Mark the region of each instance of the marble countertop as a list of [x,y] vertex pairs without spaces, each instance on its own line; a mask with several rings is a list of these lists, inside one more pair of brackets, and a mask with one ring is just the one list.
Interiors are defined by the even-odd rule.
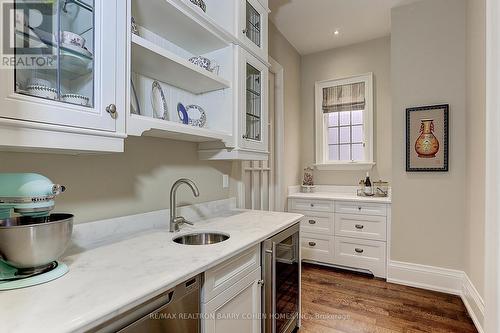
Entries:
[[318,185],[314,193],[303,193],[299,192],[300,187],[295,186],[290,188],[288,198],[311,199],[326,200],[349,201],[363,202],[382,203],[391,203],[391,194],[387,197],[364,197],[356,195],[356,187],[346,186],[326,186]]
[[[204,271],[241,252],[296,223],[302,216],[298,214],[256,211],[235,211],[231,214],[198,222],[193,226],[182,226],[180,232],[175,234],[169,233],[167,228],[145,230],[126,237],[115,239],[108,243],[102,242],[98,246],[81,249],[61,260],[69,266],[69,271],[65,276],[45,284],[22,289],[0,292],[0,321],[3,332],[83,332],[108,320],[143,302],[149,298],[174,286]],[[217,244],[205,246],[188,246],[174,243],[171,238],[194,231],[219,231],[231,235],[227,241]]]

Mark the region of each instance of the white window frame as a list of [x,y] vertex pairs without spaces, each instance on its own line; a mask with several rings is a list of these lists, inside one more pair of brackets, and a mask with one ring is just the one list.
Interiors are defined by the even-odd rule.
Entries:
[[[373,124],[373,72],[365,74],[315,82],[315,167],[320,170],[371,170],[375,164],[373,156],[373,135],[374,131]],[[362,161],[330,161],[328,157],[328,134],[326,122],[324,120],[324,114],[322,108],[322,104],[323,98],[322,94],[323,88],[334,86],[351,84],[360,82],[365,82],[365,98],[366,102],[363,120],[363,131],[365,147],[365,159]]]

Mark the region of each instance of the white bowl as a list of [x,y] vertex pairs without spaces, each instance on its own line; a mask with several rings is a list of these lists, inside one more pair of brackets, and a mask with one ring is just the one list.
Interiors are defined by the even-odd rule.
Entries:
[[70,103],[84,106],[88,106],[89,102],[89,97],[83,95],[75,94],[67,93],[69,94],[64,94],[60,97],[62,101]]
[[57,97],[57,90],[53,88],[43,85],[28,85],[26,89],[28,93],[29,94],[33,96],[49,99],[55,100]]
[[28,81],[28,86],[32,85],[35,86],[43,86],[47,87],[52,88],[52,83],[48,80],[43,79],[39,78],[30,78]]
[[60,36],[61,36],[61,43],[77,46],[82,48],[85,46],[86,40],[81,36],[75,33],[67,31],[62,31]]

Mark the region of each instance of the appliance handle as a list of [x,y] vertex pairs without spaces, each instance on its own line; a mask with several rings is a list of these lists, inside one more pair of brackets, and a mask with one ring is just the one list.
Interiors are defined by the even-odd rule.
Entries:
[[276,251],[276,243],[271,241],[271,249],[265,249],[265,316],[265,327],[264,332],[269,333],[275,333],[276,326],[275,322],[276,318],[274,313],[276,309],[276,271],[275,267],[276,257],[275,255]]

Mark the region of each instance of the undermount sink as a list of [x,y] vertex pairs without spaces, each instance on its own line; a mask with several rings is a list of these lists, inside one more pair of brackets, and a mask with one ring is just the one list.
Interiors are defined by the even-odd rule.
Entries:
[[225,241],[231,237],[227,234],[217,233],[192,233],[184,235],[174,238],[173,240],[175,243],[187,245],[207,245],[219,243]]

